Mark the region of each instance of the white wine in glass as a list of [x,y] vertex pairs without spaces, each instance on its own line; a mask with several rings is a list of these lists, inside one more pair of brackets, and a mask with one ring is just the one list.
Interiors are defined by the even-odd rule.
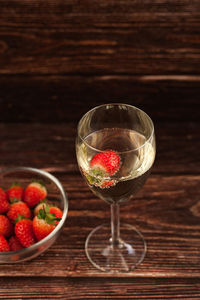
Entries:
[[153,123],[148,115],[144,112],[136,107],[125,104],[117,103],[112,103],[99,106],[91,110],[83,116],[78,125],[76,144],[77,161],[81,172],[92,191],[100,198],[110,204],[111,208],[111,226],[108,224],[103,224],[92,231],[87,238],[85,247],[87,256],[93,265],[102,271],[114,273],[121,272],[129,272],[139,264],[143,260],[146,250],[146,244],[140,232],[129,224],[120,224],[119,213],[119,207],[120,203],[132,199],[145,182],[149,175],[154,161],[156,152],[154,128]]

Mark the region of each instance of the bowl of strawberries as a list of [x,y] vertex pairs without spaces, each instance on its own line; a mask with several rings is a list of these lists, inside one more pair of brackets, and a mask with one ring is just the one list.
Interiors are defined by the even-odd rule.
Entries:
[[14,167],[6,169],[0,171],[0,263],[14,263],[33,259],[48,249],[55,241],[59,235],[67,217],[68,207],[68,199],[63,187],[59,180],[51,174],[45,171],[39,169],[27,167]]

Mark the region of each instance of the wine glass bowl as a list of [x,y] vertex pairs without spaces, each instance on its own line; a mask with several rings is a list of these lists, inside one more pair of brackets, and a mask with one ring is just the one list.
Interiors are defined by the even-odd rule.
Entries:
[[55,228],[50,234],[40,241],[27,248],[15,251],[4,252],[0,252],[0,264],[11,263],[16,263],[33,259],[48,249],[56,240],[61,232],[65,222],[67,216],[68,208],[68,199],[63,187],[59,180],[51,174],[45,171],[39,169],[27,167],[14,167],[0,170],[0,177],[1,187],[6,190],[10,187],[13,182],[18,182],[21,186],[25,188],[32,180],[41,181],[46,187],[48,191],[47,198],[49,202],[54,204],[62,210],[63,214],[62,218],[59,223]]
[[120,224],[119,219],[119,207],[120,203],[132,199],[148,178],[155,158],[155,138],[153,122],[147,114],[141,110],[133,106],[119,103],[112,103],[99,106],[92,109],[83,116],[78,125],[76,144],[77,161],[82,174],[93,193],[111,205],[111,228],[108,224],[99,226],[93,230],[87,238],[85,247],[87,256],[93,265],[102,271],[111,272],[129,272],[143,260],[146,250],[146,244],[140,232],[131,225],[127,224]]

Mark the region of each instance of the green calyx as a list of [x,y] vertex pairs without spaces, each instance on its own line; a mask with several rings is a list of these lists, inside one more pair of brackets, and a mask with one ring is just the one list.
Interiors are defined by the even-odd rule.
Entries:
[[22,187],[21,186],[21,184],[17,182],[13,182],[10,187],[11,188],[15,187],[16,186]]
[[18,216],[15,220],[14,222],[15,224],[24,219],[29,219],[27,218],[23,215],[18,214]]
[[10,200],[11,204],[13,204],[21,201],[21,200],[17,198],[12,198],[14,199]]
[[56,225],[55,221],[59,221],[62,219],[54,216],[56,215],[52,213],[49,213],[49,206],[45,206],[47,207],[42,207],[44,208],[40,209],[37,215],[38,220],[39,219],[42,219],[49,224],[56,226],[57,224]]
[[90,185],[99,185],[101,184],[103,179],[104,179],[104,173],[99,169],[92,169],[90,174],[87,174],[86,177]]
[[94,176],[102,178],[104,177],[104,173],[99,169],[93,169],[92,172],[94,175]]
[[31,183],[37,183],[44,187],[45,187],[45,184],[43,180],[39,179],[33,179],[32,178]]

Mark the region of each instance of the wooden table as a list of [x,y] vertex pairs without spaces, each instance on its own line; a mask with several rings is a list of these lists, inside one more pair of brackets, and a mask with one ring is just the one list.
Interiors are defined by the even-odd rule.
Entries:
[[[200,161],[199,157],[200,141],[200,70],[200,8],[199,1],[128,1],[57,1],[49,0],[45,1],[2,0],[0,14],[0,121],[0,168],[21,165],[36,167],[46,170],[57,176],[68,193],[69,201],[69,212],[64,229],[57,241],[47,252],[31,261],[13,265],[0,265],[0,299],[12,300],[17,299],[114,299],[200,299]],[[84,250],[85,237],[96,226],[110,219],[109,206],[95,197],[85,184],[78,170],[74,146],[77,122],[88,109],[99,104],[113,101],[130,103],[145,110],[154,120],[157,140],[157,157],[152,173],[144,187],[136,196],[134,200],[121,207],[121,219],[136,226],[143,234],[147,242],[148,251],[143,263],[130,274],[109,275],[96,270],[87,260]]]

